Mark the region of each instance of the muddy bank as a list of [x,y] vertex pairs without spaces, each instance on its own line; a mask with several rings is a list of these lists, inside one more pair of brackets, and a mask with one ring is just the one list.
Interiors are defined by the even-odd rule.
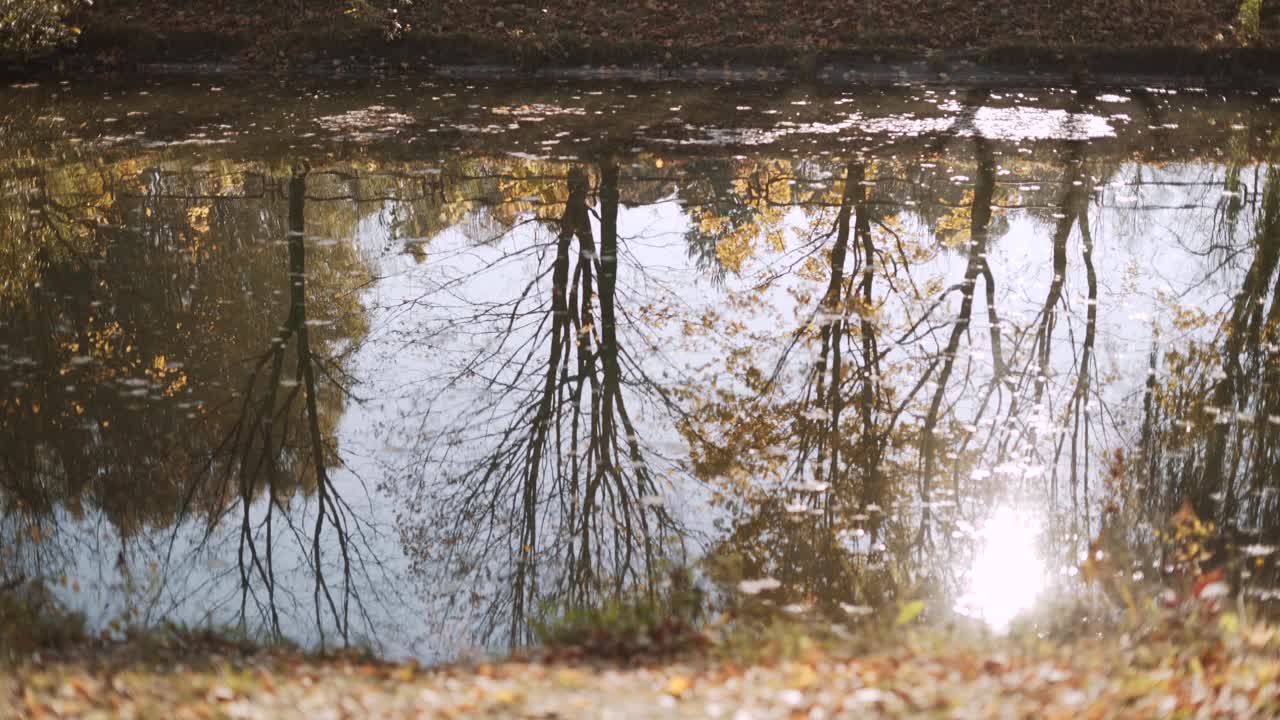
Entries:
[[658,0],[621,6],[561,2],[481,4],[455,2],[404,4],[389,2],[340,3],[329,0],[263,5],[232,0],[195,6],[174,0],[145,3],[124,1],[88,6],[70,20],[81,33],[76,46],[21,68],[8,68],[9,76],[152,71],[158,68],[210,68],[247,73],[333,72],[460,73],[554,79],[623,74],[640,78],[727,81],[759,79],[855,84],[942,82],[952,84],[1131,84],[1137,82],[1198,86],[1275,86],[1280,74],[1280,10],[1275,3],[1242,4],[1234,0],[1161,0],[1136,4],[1086,0],[1065,8],[1026,3],[885,0],[856,4],[754,2],[743,5],[715,0],[693,3]]
[[900,48],[816,51],[784,47],[671,49],[642,45],[574,48],[554,57],[528,53],[519,46],[460,37],[442,38],[415,35],[392,40],[374,31],[356,37],[300,36],[273,53],[256,47],[250,38],[216,31],[161,33],[134,26],[85,32],[78,47],[21,68],[10,67],[3,75],[11,80],[78,74],[198,74],[415,75],[486,79],[690,81],[743,83],[784,81],[831,85],[883,87],[903,83],[960,86],[1136,86],[1267,88],[1280,87],[1280,50],[1269,47],[1231,48],[1067,48],[1011,46],[984,49],[906,50]]

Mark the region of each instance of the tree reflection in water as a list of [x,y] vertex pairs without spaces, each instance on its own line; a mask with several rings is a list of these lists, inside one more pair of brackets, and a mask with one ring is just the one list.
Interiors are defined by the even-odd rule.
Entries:
[[[994,91],[930,100],[941,116],[888,115],[857,144],[784,145],[803,123],[730,131],[693,125],[692,140],[747,138],[763,146],[679,148],[669,123],[600,139],[557,161],[482,149],[436,150],[426,159],[328,160],[282,173],[282,161],[166,160],[140,152],[97,165],[8,161],[4,169],[0,381],[13,392],[0,403],[3,578],[70,584],[98,571],[129,621],[210,617],[316,642],[383,640],[425,654],[526,643],[534,616],[623,594],[657,595],[673,567],[692,563],[716,602],[746,612],[786,607],[830,620],[919,598],[938,616],[955,609],[1001,627],[1049,596],[1084,596],[1071,572],[1090,548],[1107,552],[1117,572],[1159,579],[1169,560],[1154,531],[1185,502],[1224,531],[1213,547],[1248,593],[1275,594],[1276,458],[1280,432],[1280,187],[1265,124],[1204,132],[1204,143],[1172,149],[1171,103],[1139,92],[1112,137],[1092,132],[1103,99],[1077,92],[1051,109],[1020,107]],[[847,113],[820,128],[836,134],[877,118]],[[780,586],[743,599],[738,582],[769,577]]]

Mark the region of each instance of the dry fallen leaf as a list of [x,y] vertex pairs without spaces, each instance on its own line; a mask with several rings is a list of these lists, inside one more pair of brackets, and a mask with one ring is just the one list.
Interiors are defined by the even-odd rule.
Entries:
[[690,688],[691,684],[690,680],[686,677],[682,675],[677,675],[670,678],[665,691],[672,696],[678,697],[682,695]]

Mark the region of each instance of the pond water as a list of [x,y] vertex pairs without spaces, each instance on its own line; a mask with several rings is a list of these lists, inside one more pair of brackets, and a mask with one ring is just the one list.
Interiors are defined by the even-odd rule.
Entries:
[[1173,566],[1157,532],[1183,506],[1221,528],[1232,591],[1273,600],[1280,473],[1280,104],[1274,96],[1156,89],[863,89],[590,83],[537,86],[415,80],[272,85],[227,77],[110,86],[20,85],[0,91],[0,420],[0,583],[40,582],[106,634],[158,622],[231,625],[312,644],[368,643],[385,655],[437,661],[531,642],[529,620],[552,609],[662,586],[676,567],[689,567],[713,606],[765,609],[853,628],[922,600],[924,622],[966,616],[999,632],[1023,617],[1045,619],[1070,597],[1106,610],[1109,593],[1085,585],[1079,567],[1160,585]]

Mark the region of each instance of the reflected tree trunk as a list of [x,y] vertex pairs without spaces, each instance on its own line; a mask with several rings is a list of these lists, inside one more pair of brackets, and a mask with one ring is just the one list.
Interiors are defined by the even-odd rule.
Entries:
[[[351,602],[361,603],[352,584],[353,559],[349,526],[352,514],[336,491],[328,471],[330,455],[321,425],[316,372],[317,359],[311,348],[307,318],[306,278],[307,274],[304,219],[307,168],[299,164],[287,184],[288,220],[288,312],[268,350],[257,358],[243,390],[239,417],[212,457],[229,457],[221,467],[237,476],[240,522],[238,561],[241,588],[240,623],[246,623],[249,599],[253,600],[277,640],[282,638],[275,557],[281,532],[304,544],[312,576],[313,614],[321,647],[325,646],[326,616],[332,620],[345,646],[350,640]],[[316,500],[314,524],[306,534],[282,502],[288,490],[278,485],[287,466],[299,460],[310,467]],[[329,531],[334,535],[340,555],[340,590],[336,597],[325,570],[324,539]],[[290,343],[296,353],[292,377],[284,376]],[[260,492],[264,498],[264,514],[257,520],[253,511]],[[264,587],[266,597],[259,597],[256,581]],[[304,426],[296,427],[298,413]],[[296,457],[294,452],[304,449],[304,455]]]
[[[862,425],[858,451],[862,461],[864,503],[884,504],[886,500],[881,475],[881,464],[885,439],[892,433],[892,427],[880,428],[878,412],[880,393],[880,353],[876,330],[878,321],[874,296],[874,284],[877,260],[875,243],[871,231],[871,218],[866,189],[862,182],[864,173],[860,165],[856,174],[851,167],[846,185],[857,179],[855,231],[862,249],[862,273],[859,321],[862,360],[860,404]],[[877,536],[882,515],[876,514],[871,523],[873,542]]]
[[[580,607],[598,603],[604,597],[635,591],[654,593],[663,542],[673,525],[628,405],[654,387],[628,355],[619,334],[624,311],[619,283],[620,172],[616,164],[606,159],[599,166],[599,238],[592,223],[591,176],[586,167],[572,167],[566,177],[564,209],[555,220],[543,221],[556,233],[545,245],[550,256],[550,292],[535,306],[537,280],[517,299],[497,303],[468,318],[466,326],[496,324],[497,345],[470,359],[457,375],[489,376],[484,412],[459,419],[476,436],[493,442],[441,480],[440,488],[425,487],[444,536],[423,542],[441,547],[432,564],[456,573],[489,572],[494,565],[507,568],[482,613],[480,634],[487,639],[504,629],[506,642],[520,644],[530,640],[530,622],[541,604]],[[502,358],[515,317],[529,319],[528,336],[512,343],[525,357]]]
[[[1235,420],[1247,411],[1255,386],[1251,376],[1243,367],[1245,353],[1258,357],[1264,331],[1264,312],[1267,291],[1280,261],[1280,173],[1270,170],[1263,194],[1263,211],[1253,242],[1255,253],[1241,289],[1233,301],[1223,348],[1221,371],[1211,393],[1214,421],[1205,452],[1203,472],[1187,490],[1187,496],[1201,517],[1225,519],[1233,508],[1238,461],[1227,462],[1228,452],[1239,453],[1243,438],[1237,430],[1237,442],[1230,443],[1232,428],[1239,428]],[[1226,494],[1222,505],[1218,507],[1210,496],[1219,492]],[[1273,298],[1268,320],[1276,320],[1275,304],[1280,298]]]
[[[925,417],[921,433],[921,497],[925,507],[925,528],[929,514],[930,488],[937,471],[937,445],[936,430],[942,411],[942,406],[957,357],[962,338],[967,334],[971,318],[976,279],[987,267],[986,257],[995,185],[995,162],[986,138],[977,135],[974,141],[977,164],[977,175],[970,213],[969,246],[961,289],[962,295],[961,305],[946,345],[938,358],[933,359],[924,377],[932,376],[934,368],[941,364],[936,377],[936,387]],[[988,297],[988,304],[994,304],[994,298]]]

